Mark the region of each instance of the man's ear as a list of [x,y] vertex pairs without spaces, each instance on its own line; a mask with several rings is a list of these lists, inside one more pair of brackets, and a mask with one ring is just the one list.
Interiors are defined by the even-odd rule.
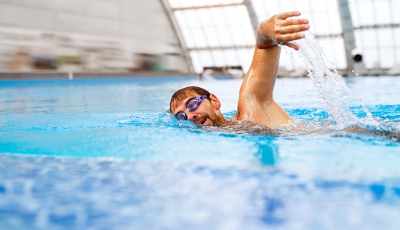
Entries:
[[218,110],[221,108],[221,103],[217,97],[216,95],[212,94],[210,94],[210,96],[211,102],[214,108]]

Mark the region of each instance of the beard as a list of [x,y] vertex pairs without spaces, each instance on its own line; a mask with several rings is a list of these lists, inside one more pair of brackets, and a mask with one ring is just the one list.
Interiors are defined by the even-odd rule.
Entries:
[[[207,120],[212,122],[212,119],[208,116],[210,115],[207,114],[200,116],[195,119],[194,122],[198,125],[202,125],[200,126],[204,125],[204,124]],[[209,124],[206,125],[209,126]]]
[[201,116],[196,119],[195,122],[196,124],[204,126],[219,126],[227,123],[227,121],[220,111],[219,114],[215,113],[211,116],[207,114]]

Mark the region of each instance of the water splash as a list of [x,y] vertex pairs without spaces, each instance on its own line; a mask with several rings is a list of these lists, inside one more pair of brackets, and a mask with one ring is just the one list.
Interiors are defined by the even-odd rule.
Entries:
[[[344,80],[341,75],[339,75],[332,62],[325,55],[322,48],[315,39],[312,33],[306,31],[306,38],[296,41],[300,48],[298,53],[305,63],[307,67],[308,75],[317,89],[320,103],[325,106],[335,122],[335,129],[342,129],[354,125],[378,125],[378,122],[372,118],[370,111],[365,107],[361,99],[350,89],[346,85]],[[366,118],[358,118],[349,108],[353,105],[361,105],[366,115]]]

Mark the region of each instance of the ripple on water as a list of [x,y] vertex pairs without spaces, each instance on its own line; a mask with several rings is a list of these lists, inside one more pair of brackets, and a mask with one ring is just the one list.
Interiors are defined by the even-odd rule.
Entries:
[[361,171],[356,174],[343,171],[313,171],[306,168],[298,169],[282,169],[271,167],[223,166],[216,164],[188,164],[165,162],[126,161],[115,159],[85,159],[42,157],[27,157],[15,155],[0,155],[0,168],[4,169],[0,175],[0,207],[0,217],[3,227],[10,229],[102,229],[107,226],[117,229],[125,229],[134,227],[138,229],[207,229],[220,226],[224,229],[299,228],[304,229],[352,229],[356,226],[364,229],[375,228],[394,229],[399,224],[400,182],[397,177],[377,176],[372,177]]

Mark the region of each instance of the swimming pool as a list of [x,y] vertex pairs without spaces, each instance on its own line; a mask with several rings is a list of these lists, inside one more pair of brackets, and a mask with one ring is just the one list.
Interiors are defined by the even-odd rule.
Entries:
[[[222,102],[222,112],[229,116],[235,112],[240,80],[213,80],[200,82],[193,78],[138,79],[100,79],[0,81],[0,228],[7,229],[267,229],[397,229],[400,224],[400,144],[398,140],[367,133],[354,133],[342,131],[284,136],[241,134],[204,130],[188,122],[178,122],[167,112],[171,94],[179,88],[190,85],[199,85],[216,94]],[[398,132],[400,121],[400,77],[355,77],[346,79],[347,85],[357,93],[381,126]],[[317,93],[310,79],[277,79],[275,98],[297,120],[320,122],[330,117],[326,110],[320,103]],[[363,116],[363,111],[356,106],[352,110],[359,116]]]

